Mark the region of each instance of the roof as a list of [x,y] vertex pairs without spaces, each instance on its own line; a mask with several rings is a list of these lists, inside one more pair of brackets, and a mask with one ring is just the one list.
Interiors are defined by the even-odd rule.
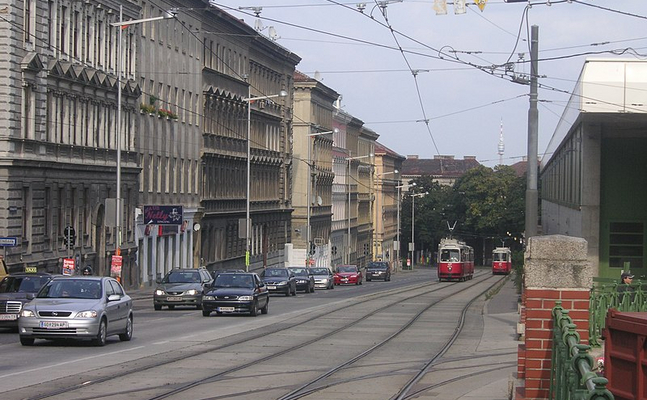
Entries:
[[406,159],[405,157],[388,148],[382,144],[378,142],[375,142],[374,147],[374,151],[375,155],[384,155],[392,157],[392,158],[401,159],[403,160]]
[[402,162],[401,174],[405,176],[432,176],[455,177],[460,177],[470,169],[477,167],[481,165],[474,157],[466,157],[463,159],[456,159],[451,156],[443,156],[430,159],[420,159],[416,157],[409,157]]

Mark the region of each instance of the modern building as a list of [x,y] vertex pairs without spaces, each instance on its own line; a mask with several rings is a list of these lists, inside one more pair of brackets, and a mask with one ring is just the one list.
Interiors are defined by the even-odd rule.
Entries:
[[291,166],[292,174],[291,195],[294,211],[292,215],[292,241],[286,252],[286,265],[307,265],[323,267],[330,267],[331,248],[330,243],[332,216],[332,188],[334,176],[332,168],[333,126],[333,104],[338,98],[339,94],[318,81],[298,71],[294,74],[293,159]]
[[647,94],[646,90],[647,62],[639,60],[587,59],[560,121],[544,154],[540,175],[541,187],[541,226],[543,234],[560,234],[581,237],[587,240],[589,258],[598,276],[619,279],[622,270],[629,270],[638,276],[647,276],[646,248],[647,244],[647,168],[643,157],[647,150]]

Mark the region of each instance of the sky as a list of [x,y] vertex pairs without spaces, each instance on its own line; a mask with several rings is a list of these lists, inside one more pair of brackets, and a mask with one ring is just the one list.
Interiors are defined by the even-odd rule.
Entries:
[[[379,142],[403,156],[417,155],[421,158],[432,158],[437,155],[474,156],[484,165],[491,167],[500,164],[511,165],[524,159],[527,153],[529,94],[530,86],[526,83],[530,70],[530,26],[537,25],[539,30],[538,93],[539,128],[539,155],[543,153],[560,119],[586,59],[591,58],[620,59],[647,59],[647,0],[553,0],[511,3],[500,0],[487,0],[482,11],[470,0],[464,14],[455,14],[452,0],[447,0],[447,15],[437,15],[433,0],[340,1],[326,0],[211,0],[212,3],[254,27],[259,19],[263,35],[273,35],[277,43],[301,57],[298,70],[318,80],[342,95],[341,107],[379,135]],[[504,154],[498,153],[501,130],[504,138]],[[261,8],[258,19],[251,7]]]

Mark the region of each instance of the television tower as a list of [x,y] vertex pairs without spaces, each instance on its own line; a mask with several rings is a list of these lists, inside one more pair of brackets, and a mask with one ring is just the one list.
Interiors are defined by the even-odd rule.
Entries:
[[505,147],[503,136],[503,123],[501,118],[500,129],[500,134],[498,146],[499,161],[499,165],[503,165],[503,158]]

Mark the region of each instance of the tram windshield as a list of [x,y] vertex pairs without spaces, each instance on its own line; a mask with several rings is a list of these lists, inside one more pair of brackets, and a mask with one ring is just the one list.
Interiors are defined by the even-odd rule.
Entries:
[[443,262],[458,262],[460,259],[459,254],[459,250],[455,249],[443,249],[441,252],[440,261]]
[[507,258],[507,253],[493,253],[493,261],[498,262],[503,262],[508,261]]

